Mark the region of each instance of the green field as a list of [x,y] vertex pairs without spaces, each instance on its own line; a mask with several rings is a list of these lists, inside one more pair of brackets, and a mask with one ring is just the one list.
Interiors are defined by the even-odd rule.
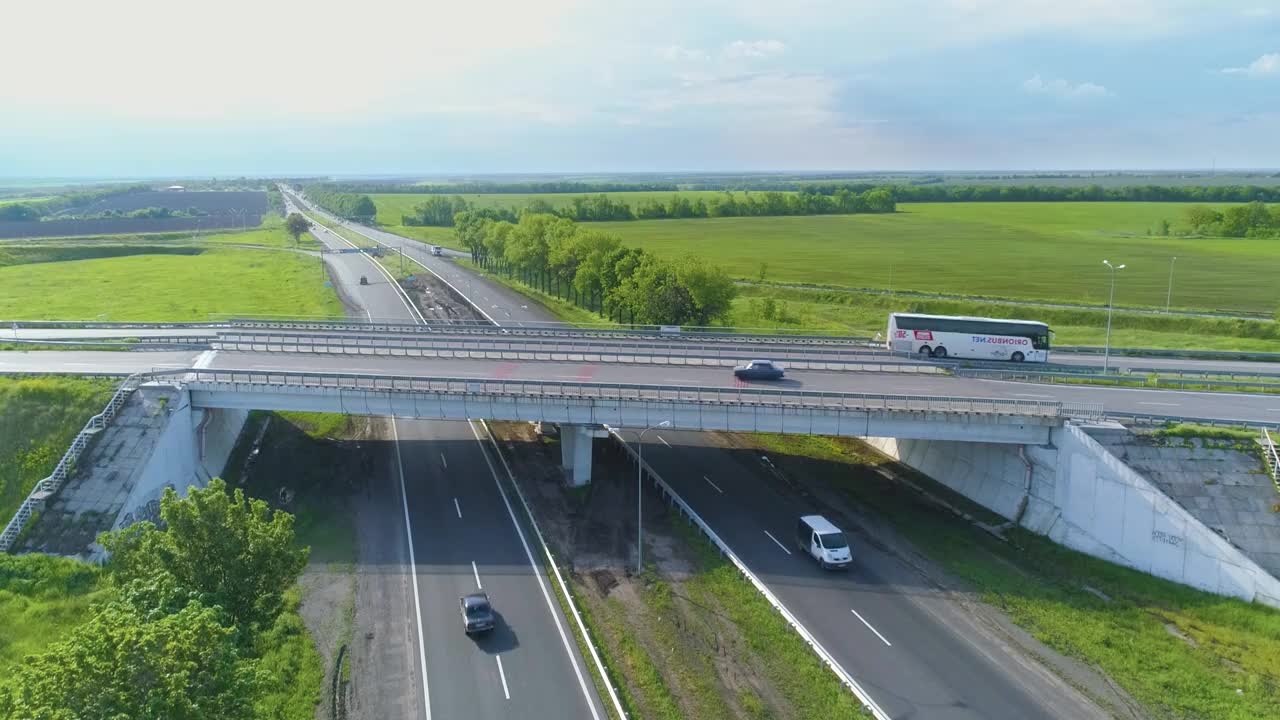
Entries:
[[1272,239],[1149,237],[1144,233],[1164,217],[1178,226],[1186,205],[1167,203],[942,203],[903,205],[896,214],[639,221],[592,224],[620,235],[624,242],[670,256],[693,253],[723,266],[735,277],[756,278],[766,262],[766,280],[778,283],[806,283],[845,287],[888,288],[899,290],[1086,303],[1106,303],[1110,278],[1102,259],[1129,265],[1117,278],[1117,305],[1164,307],[1171,259],[1176,256],[1173,306],[1272,313],[1278,304],[1273,275],[1260,269],[1276,265],[1280,241]]
[[27,655],[42,652],[50,643],[60,640],[91,615],[90,606],[94,601],[103,599],[106,593],[101,572],[97,566],[72,559],[35,554],[21,555],[0,554],[0,687],[11,678],[16,667]]
[[325,287],[319,259],[293,253],[231,248],[195,249],[192,254],[143,254],[120,257],[0,266],[0,318],[27,319],[191,320],[206,320],[212,315],[315,317],[341,317],[344,311],[334,291]]
[[7,523],[17,508],[36,483],[51,473],[77,433],[92,416],[100,412],[114,391],[114,384],[107,379],[57,378],[0,378],[0,522]]

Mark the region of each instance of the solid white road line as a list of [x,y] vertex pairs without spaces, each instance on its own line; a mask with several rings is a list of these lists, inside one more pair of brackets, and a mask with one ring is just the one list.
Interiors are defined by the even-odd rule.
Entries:
[[443,452],[440,453],[440,458],[443,466],[446,471],[448,468],[447,461],[445,456]]
[[455,506],[456,513],[459,519],[462,519],[462,515],[458,499],[456,497],[453,499]]
[[764,533],[787,554],[791,556],[791,551],[788,549],[780,542],[770,533],[765,529]]
[[1172,403],[1150,402],[1138,402],[1139,405],[1157,406],[1170,407],[1178,407],[1180,404]]
[[714,488],[719,493],[723,494],[723,490],[713,482],[706,476],[704,474],[704,480]]
[[572,665],[583,695],[594,720],[600,720],[600,716],[593,701],[585,679],[552,599],[520,525],[501,482],[496,468],[484,447],[484,443],[472,420],[468,420],[468,424],[480,446],[481,451],[522,545],[535,577],[563,644],[564,649]]
[[890,642],[882,635],[864,618],[854,609],[851,608],[851,612],[887,646],[892,646]]
[[1011,394],[1016,397],[1021,397],[1041,399],[1051,399],[1055,396],[1040,394],[1034,394],[1016,393]]
[[665,445],[670,448],[671,446],[661,435],[657,435],[658,439]]
[[477,589],[483,589],[483,588],[475,561],[472,561],[473,571],[474,576],[476,581]]
[[425,719],[431,720],[430,699],[426,666],[425,646],[422,628],[422,617],[417,579],[416,563],[409,512],[407,506],[407,494],[405,488],[404,474],[396,421],[392,418],[393,438],[395,442],[395,449],[405,523],[406,534],[408,542],[415,612],[414,624],[417,631],[424,701]]
[[500,656],[495,656],[495,658],[500,676],[505,699],[510,700],[510,695],[503,667]]

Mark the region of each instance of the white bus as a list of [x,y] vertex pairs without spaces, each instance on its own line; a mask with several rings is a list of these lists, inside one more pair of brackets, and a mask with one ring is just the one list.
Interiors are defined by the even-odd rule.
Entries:
[[888,322],[887,346],[890,350],[915,353],[936,358],[950,357],[1021,362],[1048,362],[1051,332],[1046,324],[1032,321],[931,315],[905,313],[892,313]]

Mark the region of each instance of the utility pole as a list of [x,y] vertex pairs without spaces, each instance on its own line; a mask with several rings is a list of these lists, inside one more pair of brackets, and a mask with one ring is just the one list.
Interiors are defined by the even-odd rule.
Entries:
[[402,275],[405,271],[404,262],[404,257],[403,244],[399,246],[400,266],[400,271]]
[[1109,346],[1112,322],[1112,317],[1114,302],[1114,294],[1116,275],[1118,271],[1124,269],[1126,265],[1113,266],[1108,260],[1104,259],[1103,262],[1111,271],[1111,283],[1109,300],[1106,333],[1106,338],[1104,350],[1104,366],[1103,375],[1107,374],[1109,370]]
[[1170,312],[1172,289],[1174,270],[1174,264],[1177,260],[1177,256],[1172,256],[1170,264],[1170,268],[1166,306],[1166,315]]

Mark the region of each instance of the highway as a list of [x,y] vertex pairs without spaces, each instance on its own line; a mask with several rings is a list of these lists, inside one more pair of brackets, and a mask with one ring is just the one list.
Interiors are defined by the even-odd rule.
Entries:
[[[1032,718],[1104,718],[1108,716],[1055,676],[1012,654],[1003,639],[994,636],[977,619],[935,590],[934,586],[868,535],[848,527],[854,564],[848,572],[826,572],[797,550],[794,538],[796,518],[806,514],[831,511],[788,491],[765,470],[755,454],[716,447],[707,433],[662,431],[647,435],[644,460],[680,494],[805,626],[816,632],[823,645],[890,717],[950,720],[1024,720]],[[630,442],[635,434],[623,432]]]
[[[399,506],[381,514],[382,531],[361,540],[364,563],[357,612],[370,616],[370,624],[384,627],[388,642],[371,644],[363,668],[355,668],[356,691],[368,717],[474,718],[606,718],[589,673],[551,591],[551,587],[500,488],[498,476],[485,447],[469,423],[392,420],[394,478],[373,478],[378,493],[400,499]],[[351,314],[412,323],[420,318],[393,281],[381,273],[375,259],[359,254],[328,254],[324,258]],[[490,593],[500,620],[493,633],[472,639],[463,633],[458,598],[479,588]],[[345,240],[318,226],[312,232],[331,250],[350,246]],[[367,543],[395,543],[401,547],[367,547]]]

